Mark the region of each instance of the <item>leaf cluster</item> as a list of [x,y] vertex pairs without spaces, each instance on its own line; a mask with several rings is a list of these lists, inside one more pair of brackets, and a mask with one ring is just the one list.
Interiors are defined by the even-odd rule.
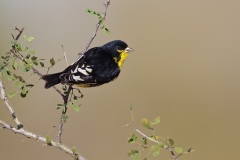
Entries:
[[136,149],[132,149],[128,154],[129,157],[131,157],[131,160],[141,160],[142,152],[143,150],[147,150],[148,151],[148,155],[142,160],[148,160],[151,156],[155,158],[159,156],[164,149],[170,151],[173,156],[178,157],[186,153],[192,152],[192,150],[193,149],[189,148],[186,150],[180,147],[177,147],[173,144],[175,144],[174,140],[170,138],[163,138],[158,135],[155,134],[154,127],[156,127],[160,122],[160,117],[156,117],[153,121],[150,121],[145,118],[142,119],[141,122],[143,126],[143,127],[152,132],[152,134],[143,136],[142,134],[140,137],[135,133],[132,133],[131,137],[127,139],[130,144],[137,144],[137,148]]
[[105,23],[105,20],[103,15],[99,12],[91,9],[87,9],[86,12],[87,13],[89,14],[97,17],[99,21],[101,26],[100,29],[102,29],[104,31],[105,35],[109,35],[110,34],[110,30],[106,27],[104,23]]

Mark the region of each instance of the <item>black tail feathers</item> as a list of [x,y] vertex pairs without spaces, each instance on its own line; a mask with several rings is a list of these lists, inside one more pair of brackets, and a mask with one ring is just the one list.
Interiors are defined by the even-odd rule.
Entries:
[[61,79],[59,78],[62,73],[63,72],[58,72],[60,73],[51,74],[42,76],[42,79],[46,81],[45,88],[47,89],[57,84],[61,83]]

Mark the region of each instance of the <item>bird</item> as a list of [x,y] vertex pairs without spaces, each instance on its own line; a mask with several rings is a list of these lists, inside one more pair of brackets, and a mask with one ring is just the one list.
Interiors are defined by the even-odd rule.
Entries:
[[71,85],[79,87],[92,87],[99,86],[112,81],[116,79],[119,75],[121,71],[123,64],[125,60],[128,56],[129,52],[131,52],[134,50],[132,48],[128,47],[127,43],[121,40],[114,40],[107,43],[102,46],[92,48],[88,50],[84,53],[71,65],[61,72],[51,74],[43,75],[42,79],[46,81],[45,88],[47,89],[60,83],[63,84]]

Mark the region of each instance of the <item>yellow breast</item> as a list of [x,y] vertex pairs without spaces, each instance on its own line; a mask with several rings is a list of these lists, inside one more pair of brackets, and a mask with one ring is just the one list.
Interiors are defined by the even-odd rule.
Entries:
[[120,68],[121,69],[123,64],[125,60],[128,56],[128,53],[124,51],[123,50],[120,54],[120,56],[119,60],[118,60],[114,58],[116,62]]

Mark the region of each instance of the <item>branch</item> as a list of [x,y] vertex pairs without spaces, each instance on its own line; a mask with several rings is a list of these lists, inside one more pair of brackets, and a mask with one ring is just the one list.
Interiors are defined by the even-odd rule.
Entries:
[[97,23],[95,31],[93,35],[88,43],[85,48],[85,51],[82,53],[85,53],[88,49],[91,44],[96,36],[100,26],[103,21],[105,20],[107,13],[108,6],[110,5],[110,0],[107,0],[106,4],[105,5],[104,3],[105,7],[103,14],[103,19],[99,20],[99,22]]
[[68,101],[71,90],[73,90],[72,86],[70,84],[69,87],[67,91],[66,90],[66,95],[63,96],[64,104],[64,106],[60,120],[59,127],[57,128],[59,128],[57,136],[57,139],[59,143],[63,143],[61,142],[61,138],[63,130],[63,124],[66,120],[67,106]]
[[28,138],[31,138],[37,141],[39,141],[49,146],[51,146],[59,149],[63,151],[73,157],[77,160],[85,160],[87,159],[77,153],[73,153],[73,151],[68,147],[62,144],[55,141],[53,141],[47,142],[46,138],[42,136],[36,134],[22,128],[20,129],[15,128],[11,126],[5,122],[1,120],[0,119],[0,124],[1,124],[3,129],[6,129],[11,131],[17,134],[20,134]]
[[[159,144],[159,141],[157,141],[149,137],[137,129],[134,130],[137,132],[145,138],[155,143]],[[165,146],[164,144],[164,148],[168,150],[171,154],[173,156],[174,160],[178,160],[178,157],[180,156],[176,156],[172,150],[173,149],[168,146]]]
[[8,100],[6,93],[4,89],[4,87],[2,83],[2,79],[0,79],[0,91],[1,97],[5,104],[10,114],[10,115],[13,119],[17,126],[17,129],[19,129],[23,128],[23,126],[19,119],[18,118],[16,114],[11,106],[9,101]]

